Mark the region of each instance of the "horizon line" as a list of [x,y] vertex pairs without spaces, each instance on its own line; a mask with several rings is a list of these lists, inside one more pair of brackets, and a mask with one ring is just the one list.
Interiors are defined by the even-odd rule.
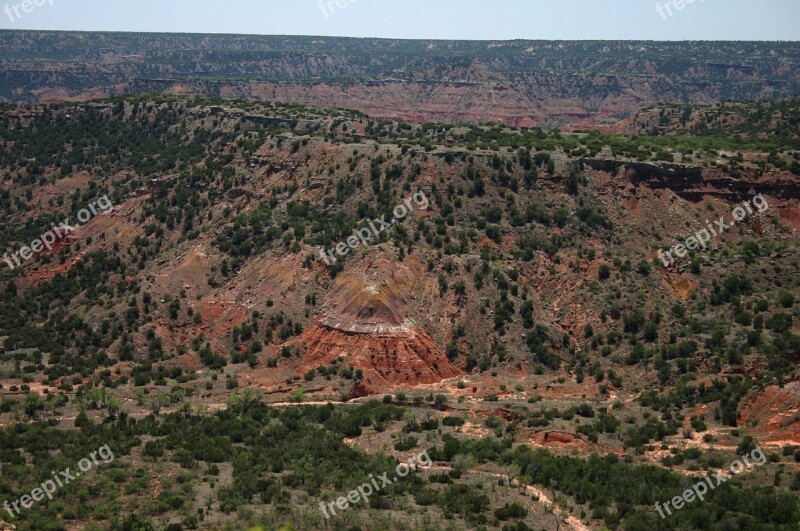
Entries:
[[636,42],[669,43],[703,42],[724,43],[800,43],[800,40],[788,40],[718,39],[613,39],[587,38],[536,39],[530,38],[495,39],[455,39],[433,38],[381,37],[362,37],[343,35],[284,34],[237,33],[208,31],[204,32],[139,31],[129,30],[94,30],[58,29],[0,28],[0,32],[76,33],[103,34],[114,33],[125,34],[164,35],[208,35],[254,37],[273,37],[290,38],[294,37],[344,39],[362,40],[411,41],[421,42],[428,41],[451,42]]

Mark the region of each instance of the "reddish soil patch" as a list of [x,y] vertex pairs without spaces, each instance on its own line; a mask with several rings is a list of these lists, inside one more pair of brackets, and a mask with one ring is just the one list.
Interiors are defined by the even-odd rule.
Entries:
[[697,283],[692,279],[682,275],[672,275],[667,270],[662,268],[660,271],[663,280],[670,288],[674,295],[682,300],[689,300],[691,296],[699,287]]
[[[208,341],[215,352],[224,355],[230,351],[229,337],[234,327],[244,324],[248,317],[248,308],[229,301],[223,301],[210,297],[197,303],[194,307],[194,312],[201,317],[201,323],[181,326],[168,324],[162,317],[155,321],[156,326],[155,330],[158,337],[162,339],[166,350],[175,349],[177,345],[190,345],[194,338],[202,335]],[[185,358],[186,368],[194,367],[197,362],[191,358]]]
[[777,209],[778,216],[788,225],[796,229],[800,229],[800,208],[796,205],[780,208]]
[[793,381],[782,386],[774,385],[751,393],[741,402],[738,423],[742,425],[747,425],[752,433],[758,440],[779,445],[786,444],[796,445],[800,443],[800,381]]
[[58,275],[68,273],[79,262],[83,260],[84,254],[80,253],[63,264],[54,267],[49,269],[37,269],[29,271],[22,282],[23,285],[28,285],[33,288],[39,287],[43,284],[52,280]]

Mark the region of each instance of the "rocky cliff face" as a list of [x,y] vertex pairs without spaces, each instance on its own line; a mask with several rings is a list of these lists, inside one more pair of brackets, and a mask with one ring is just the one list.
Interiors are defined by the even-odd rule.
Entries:
[[771,172],[758,179],[736,179],[717,169],[709,169],[678,164],[633,162],[619,160],[591,158],[582,160],[583,164],[590,168],[612,174],[636,186],[645,186],[653,190],[667,189],[690,201],[700,201],[705,197],[716,197],[730,201],[739,201],[750,198],[760,193],[784,200],[800,199],[800,178],[788,172]]
[[492,41],[418,41],[309,37],[119,34],[112,33],[26,32],[0,32],[0,48],[5,51],[0,63],[0,101],[23,103],[85,99],[129,93],[154,92],[289,102],[359,110],[375,117],[422,121],[497,121],[519,126],[550,124],[589,124],[611,122],[657,102],[709,103],[732,99],[778,99],[800,94],[800,75],[795,67],[800,56],[798,43],[713,43]]
[[339,357],[344,358],[348,365],[362,371],[362,377],[353,390],[353,397],[388,392],[398,388],[409,388],[421,384],[430,384],[461,375],[462,371],[449,362],[442,351],[425,331],[417,327],[401,332],[373,333],[360,333],[348,332],[319,323],[315,323],[295,340],[306,348],[303,356],[304,370],[330,364]]
[[462,374],[461,370],[451,363],[427,332],[408,317],[416,298],[415,294],[420,288],[417,277],[409,267],[381,257],[373,260],[365,269],[357,268],[351,273],[339,275],[327,297],[325,313],[310,327],[287,344],[301,347],[303,351],[301,373],[329,364],[341,356],[350,367],[361,370],[362,375],[351,393],[356,396],[386,392],[398,387],[407,388],[422,384],[430,384]]

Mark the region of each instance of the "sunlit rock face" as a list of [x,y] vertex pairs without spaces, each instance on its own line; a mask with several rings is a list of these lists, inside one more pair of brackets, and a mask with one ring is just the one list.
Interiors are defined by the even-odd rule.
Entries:
[[408,315],[419,279],[407,266],[379,257],[366,266],[338,276],[329,294],[323,315],[310,327],[290,343],[302,345],[304,353],[302,370],[306,372],[316,367],[329,364],[341,356],[348,365],[362,370],[363,377],[354,391],[355,395],[377,394],[391,389],[433,383],[460,375],[461,371],[451,363],[427,332],[416,324]]

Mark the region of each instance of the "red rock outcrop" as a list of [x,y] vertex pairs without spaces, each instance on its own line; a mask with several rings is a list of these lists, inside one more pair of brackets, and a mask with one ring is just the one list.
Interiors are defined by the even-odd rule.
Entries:
[[758,391],[754,391],[745,398],[740,405],[738,424],[742,426],[748,426],[748,430],[760,441],[780,445],[784,444],[795,445],[800,444],[800,381],[794,381],[781,386],[773,385]]
[[381,393],[397,388],[436,383],[444,379],[460,375],[461,371],[451,363],[424,330],[417,328],[404,332],[370,333],[347,332],[316,322],[297,339],[306,347],[301,372],[305,373],[316,367],[330,364],[340,356],[351,366],[361,370],[363,377],[352,394],[359,396]]
[[462,374],[461,370],[451,363],[428,333],[407,316],[409,306],[413,301],[418,278],[410,268],[382,258],[370,262],[364,273],[339,274],[328,297],[327,311],[315,323],[289,343],[301,346],[304,351],[302,365],[298,370],[302,375],[317,367],[330,364],[341,356],[348,365],[361,370],[362,377],[353,391],[353,395],[360,396],[385,392],[397,388],[405,388],[423,384],[431,384]]

